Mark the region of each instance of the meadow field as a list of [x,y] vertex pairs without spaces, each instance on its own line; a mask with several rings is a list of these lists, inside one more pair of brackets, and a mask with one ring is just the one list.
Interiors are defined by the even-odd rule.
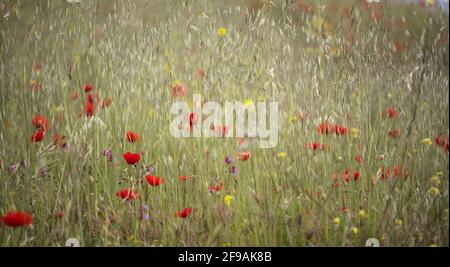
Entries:
[[[0,246],[65,246],[67,238],[75,238],[85,246],[364,246],[367,238],[377,238],[382,246],[449,246],[449,50],[448,8],[444,12],[434,0],[415,1],[317,0],[146,1],[0,0]],[[250,110],[258,101],[279,103],[279,125],[277,143],[273,148],[261,148],[256,137],[175,138],[170,132],[170,125],[175,116],[170,112],[173,102],[186,102],[192,108],[207,102],[239,101]],[[232,126],[221,124],[209,127],[214,132],[226,133]],[[189,113],[190,126],[196,125],[199,114]],[[201,94],[202,102],[193,102],[193,94]]]

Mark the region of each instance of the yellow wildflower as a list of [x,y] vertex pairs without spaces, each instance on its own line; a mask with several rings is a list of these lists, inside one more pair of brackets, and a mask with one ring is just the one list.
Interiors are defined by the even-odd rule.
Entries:
[[277,155],[277,157],[282,159],[286,158],[286,152],[278,152]]
[[224,203],[228,206],[230,206],[234,198],[234,197],[228,194],[224,196]]
[[354,138],[358,138],[359,136],[359,129],[355,128],[353,128],[351,129],[351,133],[353,137]]
[[340,226],[341,220],[339,217],[335,217],[337,218],[334,218],[332,222],[333,222],[333,224],[338,226],[339,224]]
[[395,224],[399,227],[401,227],[403,225],[403,221],[400,219],[395,219]]
[[430,192],[433,197],[437,196],[437,194],[438,196],[440,192],[438,188],[436,187],[431,187]]
[[217,33],[219,36],[225,36],[227,33],[227,29],[222,27],[220,28],[219,29]]
[[251,99],[248,99],[244,100],[244,106],[246,107],[250,107],[254,105],[253,101]]
[[440,182],[440,177],[436,175],[435,175],[430,178],[431,182],[432,183],[436,185],[440,185],[441,181]]
[[356,227],[352,227],[352,230],[353,234],[357,235],[359,233],[359,229]]

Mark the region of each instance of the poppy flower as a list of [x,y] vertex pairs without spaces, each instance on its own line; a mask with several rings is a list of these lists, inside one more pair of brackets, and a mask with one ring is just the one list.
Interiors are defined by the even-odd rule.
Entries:
[[30,225],[32,222],[32,217],[30,214],[20,211],[12,212],[14,211],[8,211],[7,214],[1,217],[2,222],[6,225],[10,227],[15,227],[13,228]]
[[193,125],[197,123],[198,117],[197,113],[193,112],[192,111],[189,115],[189,121],[190,129],[192,129]]
[[388,136],[392,138],[397,138],[400,134],[400,130],[396,129],[394,129],[388,132]]
[[177,217],[184,218],[188,217],[191,213],[192,212],[192,208],[185,208],[180,211],[177,211],[176,214]]
[[172,92],[173,96],[178,97],[186,96],[186,95],[188,91],[188,87],[179,83],[176,83],[172,88]]
[[55,217],[58,218],[62,218],[64,216],[64,212],[62,211],[58,211],[55,213]]
[[334,125],[332,131],[334,133],[337,135],[344,135],[348,133],[348,128],[345,127],[340,125]]
[[74,100],[78,99],[79,95],[79,93],[77,92],[71,92],[69,95],[70,99]]
[[122,199],[127,201],[131,201],[135,200],[139,198],[139,196],[138,192],[131,190],[133,189],[126,188],[117,192],[116,195]]
[[332,126],[328,125],[330,124],[325,123],[321,123],[317,128],[317,132],[320,134],[325,135],[329,135],[327,134],[331,133],[331,130]]
[[89,117],[92,117],[94,114],[95,107],[93,103],[89,102],[86,102],[85,104],[84,111],[85,115]]
[[185,181],[192,178],[192,176],[179,176],[179,180],[181,181]]
[[32,143],[37,142],[38,142],[42,141],[45,135],[45,131],[41,129],[38,130],[38,131],[34,133],[31,137],[31,141]]
[[140,136],[136,133],[132,131],[128,131],[126,134],[126,135],[128,142],[134,143],[140,140]]
[[199,68],[196,72],[196,76],[199,78],[203,78],[205,75],[205,70],[200,68],[200,70]]
[[436,145],[440,146],[446,150],[448,153],[449,149],[449,140],[448,136],[437,136],[436,135],[435,140]]
[[65,136],[61,136],[57,133],[55,133],[53,137],[53,143],[55,146],[60,145],[62,147],[64,147],[66,144],[67,143],[66,138]]
[[250,157],[251,153],[250,155],[250,152],[241,152],[237,154],[237,158],[241,161],[247,161]]
[[163,183],[166,182],[162,178],[158,176],[158,177],[150,175],[149,175],[145,176],[145,177],[148,183],[152,186],[158,186]]
[[380,178],[382,181],[389,178],[397,178],[401,177],[405,178],[409,176],[410,175],[410,171],[409,170],[405,170],[398,166],[396,166],[389,168],[385,168],[383,165],[380,170],[381,174],[381,176]]
[[34,126],[38,129],[41,129],[45,131],[48,130],[49,126],[49,124],[45,116],[40,115],[36,115],[33,119],[32,122]]
[[314,151],[318,149],[321,150],[322,150],[326,147],[322,144],[313,142],[314,143],[305,144],[304,147],[307,148],[308,148]]
[[110,98],[106,98],[108,99],[102,99],[100,102],[101,109],[102,108],[109,107],[112,103],[112,99]]
[[137,164],[140,160],[140,155],[136,153],[134,154],[130,152],[126,152],[128,153],[123,154],[123,157],[128,164],[133,165]]
[[361,174],[357,171],[355,172],[354,172],[353,176],[353,180],[356,181],[359,179],[360,175]]
[[386,109],[381,113],[381,115],[383,119],[386,118],[392,118],[390,119],[396,118],[398,113],[396,109],[391,107]]
[[89,92],[93,90],[94,88],[94,87],[91,83],[87,83],[83,85],[82,88],[85,92]]

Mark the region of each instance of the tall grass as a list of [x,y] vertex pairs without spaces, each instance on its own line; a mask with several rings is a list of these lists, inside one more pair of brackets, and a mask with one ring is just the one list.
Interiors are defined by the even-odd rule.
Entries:
[[[5,246],[63,246],[68,238],[75,237],[85,246],[363,246],[367,238],[376,237],[384,246],[448,246],[448,152],[436,145],[424,145],[421,140],[449,133],[448,14],[415,5],[383,4],[379,22],[372,21],[373,9],[365,10],[363,1],[333,1],[338,10],[321,8],[332,1],[282,1],[269,2],[247,1],[206,1],[86,1],[71,4],[64,1],[2,1],[0,25],[0,215],[12,210],[22,210],[33,214],[33,227],[15,229],[0,225],[0,245]],[[175,138],[170,135],[170,107],[174,101],[191,101],[194,93],[201,94],[205,101],[276,101],[280,103],[281,118],[278,145],[272,149],[262,149],[250,138],[241,146],[236,138]],[[87,82],[93,83],[99,98],[112,98],[112,106],[103,109],[98,107],[92,119],[82,115],[84,93],[80,87]],[[36,114],[46,115],[51,126],[42,143],[30,143],[30,136],[35,131],[31,121]],[[315,130],[320,122],[343,124],[353,132],[343,136],[321,135]],[[358,181],[335,187],[332,176],[346,170],[358,170],[361,174]],[[401,166],[410,175],[381,180],[381,167]],[[131,187],[140,192],[140,200],[125,203],[115,193],[123,187]],[[127,165],[121,155],[127,151],[144,153],[137,167]],[[188,96],[175,99],[171,89],[175,80],[189,86]],[[159,187],[149,187],[144,177],[150,171],[167,181]],[[236,177],[230,174],[223,158],[232,155],[239,171]],[[67,137],[68,149],[53,145],[52,136],[56,132]],[[139,133],[143,140],[136,144],[128,143],[125,136],[128,129]],[[400,112],[395,119],[382,119],[380,113],[392,106]],[[325,143],[325,151],[310,151],[303,146],[311,142]],[[193,213],[186,219],[176,217],[174,212],[192,206]],[[139,219],[140,205],[149,205],[149,220]],[[220,181],[224,183],[223,191],[210,193],[207,187]],[[251,151],[249,161],[236,161],[236,152]],[[107,147],[113,151],[113,163],[101,153]],[[390,138],[387,133],[393,129],[401,130],[398,138]],[[42,91],[30,89],[30,83],[41,83]],[[227,28],[227,36],[217,36],[219,27]],[[223,200],[226,194],[234,197],[229,207]],[[196,77],[196,70],[205,69],[205,78]],[[182,182],[179,175],[193,175],[192,179]],[[56,211],[64,211],[63,219],[54,217]],[[33,63],[43,64],[40,72],[33,68]],[[80,97],[73,101],[69,95],[77,91]],[[439,182],[429,180],[440,171]],[[357,155],[362,156],[362,163],[354,162]],[[439,193],[429,193],[432,187],[439,189]],[[299,119],[299,112],[307,115],[306,119]]]

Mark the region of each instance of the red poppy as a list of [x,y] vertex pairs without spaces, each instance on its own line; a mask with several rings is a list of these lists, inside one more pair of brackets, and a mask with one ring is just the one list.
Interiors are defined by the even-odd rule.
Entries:
[[33,119],[32,122],[34,126],[38,129],[41,129],[45,131],[49,129],[49,124],[45,116],[40,115],[36,115]]
[[136,153],[135,154],[128,152],[124,154],[123,153],[123,157],[128,164],[133,165],[137,164],[140,160],[140,155]]
[[95,106],[90,102],[86,102],[85,104],[84,111],[85,115],[89,117],[93,116],[94,114]]
[[133,190],[129,188],[125,188],[116,193],[116,195],[122,199],[127,201],[131,201],[135,200],[139,198],[139,196],[138,192],[134,191]]
[[380,179],[383,180],[389,178],[397,178],[401,177],[405,178],[409,176],[410,175],[410,171],[409,170],[405,170],[398,166],[395,166],[390,168],[386,168],[383,166],[382,165],[380,172],[381,172],[381,176]]
[[152,186],[158,186],[163,183],[166,182],[162,178],[158,176],[158,177],[150,175],[149,175],[145,176],[145,177],[148,183]]
[[30,214],[20,211],[12,212],[14,211],[8,211],[6,215],[2,216],[1,219],[5,225],[12,227],[18,227],[30,225],[32,222],[32,217]]
[[229,130],[229,127],[227,126],[222,126],[218,125],[220,126],[213,126],[212,129],[215,133],[223,137],[227,135]]
[[345,127],[340,125],[334,125],[332,129],[332,132],[336,134],[337,135],[344,135],[348,133],[348,128]]
[[448,153],[449,149],[449,140],[448,136],[437,136],[436,135],[435,140],[436,145],[440,146],[446,150]]
[[64,212],[62,211],[58,211],[55,213],[55,217],[58,218],[62,218],[64,216]]
[[309,148],[314,151],[318,149],[320,150],[324,150],[325,146],[323,144],[312,142],[314,143],[305,144],[304,146],[305,148]]
[[184,181],[185,181],[192,178],[194,176],[179,176],[179,180]]
[[138,142],[140,140],[140,136],[136,133],[132,131],[128,131],[126,134],[127,140],[132,143]]
[[404,48],[401,42],[400,41],[396,41],[394,42],[395,52],[400,53],[402,52]]
[[177,83],[172,88],[173,97],[174,96],[179,97],[186,96],[186,95],[188,91],[188,87],[184,85]]
[[392,138],[397,138],[400,134],[400,130],[396,129],[394,129],[388,132],[388,136]]
[[41,129],[38,130],[38,131],[34,133],[31,137],[31,141],[32,143],[37,142],[38,142],[42,141],[45,135],[45,131],[44,131]]
[[112,99],[110,98],[106,98],[108,99],[102,99],[100,102],[101,109],[102,108],[109,107],[112,103]]
[[354,172],[353,176],[353,180],[356,181],[359,179],[360,175],[361,174],[357,171],[355,172]]
[[394,118],[396,117],[398,113],[396,109],[391,107],[386,109],[381,113],[381,115],[383,119],[386,118]]
[[200,68],[200,70],[199,68],[196,72],[196,76],[199,78],[203,78],[205,75],[205,70]]
[[79,93],[77,92],[71,92],[69,96],[72,100],[74,100],[78,99],[79,95]]
[[177,211],[176,214],[177,217],[184,218],[188,217],[191,213],[192,212],[192,208],[185,208],[180,211]]
[[91,83],[87,83],[83,85],[82,88],[85,92],[89,92],[93,90],[94,88],[94,87]]
[[208,189],[211,193],[221,191],[223,188],[223,182],[220,182],[220,183],[214,186],[209,186]]
[[342,207],[340,208],[341,212],[346,213],[350,210],[346,207]]
[[65,136],[61,136],[57,133],[55,133],[53,137],[53,143],[55,146],[59,144],[62,146],[64,146],[67,142],[66,143],[66,138]]
[[332,126],[327,123],[322,123],[317,127],[317,131],[319,134],[323,134],[327,135],[332,132],[331,131]]
[[243,161],[247,161],[250,157],[251,156],[250,152],[239,152],[237,155],[238,160]]
[[198,118],[197,113],[193,112],[192,111],[189,115],[189,119],[190,129],[192,129],[193,125],[197,123]]

